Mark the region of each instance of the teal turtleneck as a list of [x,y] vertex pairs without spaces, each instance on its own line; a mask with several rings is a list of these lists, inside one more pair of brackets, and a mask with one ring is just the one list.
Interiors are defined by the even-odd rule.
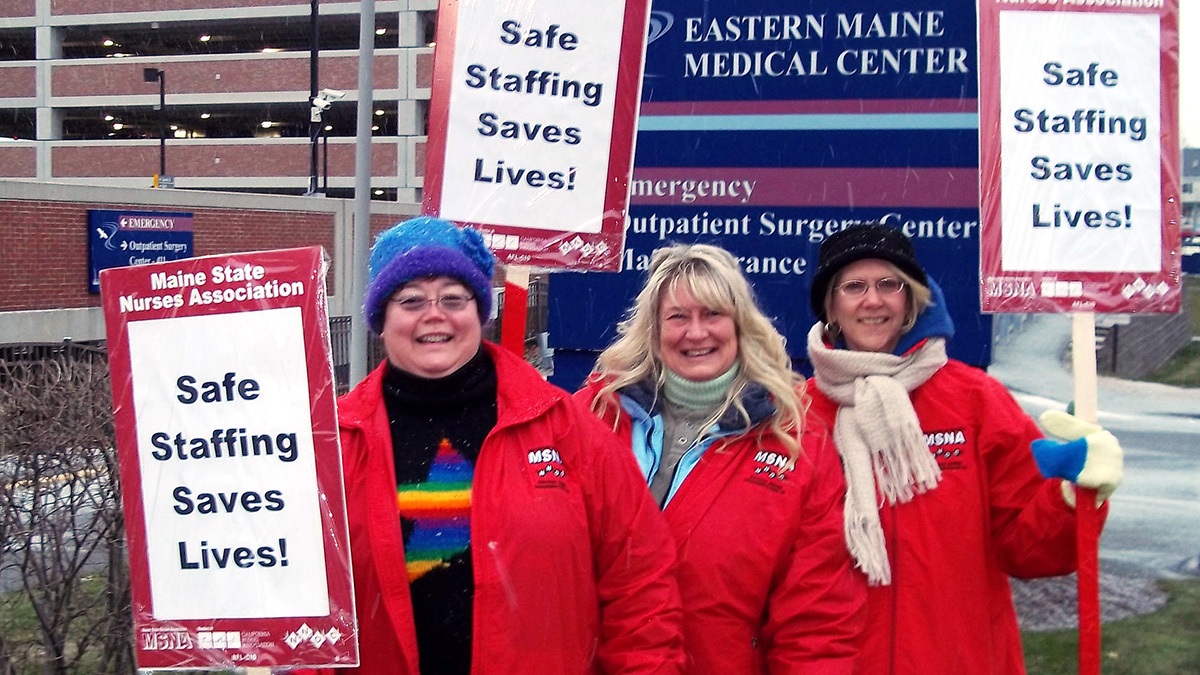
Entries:
[[672,403],[686,409],[711,411],[727,396],[728,388],[739,372],[739,366],[736,361],[729,369],[711,380],[698,382],[685,379],[669,369],[665,370],[665,378],[663,393],[666,399]]

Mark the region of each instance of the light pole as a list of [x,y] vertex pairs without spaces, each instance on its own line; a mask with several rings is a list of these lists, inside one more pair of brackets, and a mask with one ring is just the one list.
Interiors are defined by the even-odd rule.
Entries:
[[329,127],[322,125],[322,147],[323,177],[323,191],[327,196],[329,192],[328,183],[328,135]]
[[155,68],[143,68],[144,82],[150,83],[157,80],[160,86],[159,119],[160,153],[160,160],[159,177],[166,176],[166,162],[165,158],[166,142],[166,123],[165,100],[165,71]]

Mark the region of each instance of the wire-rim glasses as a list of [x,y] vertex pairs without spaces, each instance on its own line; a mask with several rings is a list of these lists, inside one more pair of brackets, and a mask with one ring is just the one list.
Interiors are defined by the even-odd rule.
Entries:
[[[858,279],[851,279],[836,285],[835,290],[845,296],[858,297],[865,295],[872,285],[869,281]],[[902,292],[906,286],[906,282],[901,279],[887,277],[875,281],[873,285],[880,295],[892,295]]]
[[435,303],[444,311],[448,313],[456,313],[464,310],[475,297],[474,295],[452,294],[446,294],[435,298],[429,298],[422,296],[403,296],[390,298],[390,302],[396,303],[403,311],[415,314],[425,311],[430,305]]

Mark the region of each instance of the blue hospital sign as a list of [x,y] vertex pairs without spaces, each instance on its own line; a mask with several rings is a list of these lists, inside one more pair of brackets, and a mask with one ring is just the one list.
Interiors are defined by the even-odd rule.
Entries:
[[193,257],[193,213],[183,213],[135,211],[88,210],[89,246],[89,293],[99,293],[99,274],[101,270],[110,268],[173,261]]
[[709,0],[703,3],[655,0],[651,16],[625,243],[619,274],[552,274],[549,329],[555,351],[555,381],[570,389],[577,386],[599,351],[612,341],[618,321],[638,290],[655,249],[668,244],[701,242],[720,245],[734,254],[798,363],[805,359],[806,334],[816,319],[809,308],[809,288],[821,243],[834,232],[865,221],[880,221],[910,236],[926,269],[942,288],[958,332],[949,349],[954,357],[978,366],[989,363],[991,318],[980,316],[978,295],[979,231],[976,9],[974,0],[902,5],[886,0]]

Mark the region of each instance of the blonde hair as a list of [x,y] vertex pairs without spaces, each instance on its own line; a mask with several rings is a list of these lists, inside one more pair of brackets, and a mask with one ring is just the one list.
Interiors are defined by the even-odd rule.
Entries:
[[[932,293],[929,288],[891,262],[881,259],[876,259],[886,264],[890,271],[890,275],[899,278],[905,282],[905,291],[908,302],[904,322],[901,326],[900,336],[912,329],[921,313],[929,306],[932,298]],[[825,317],[833,317],[833,299],[837,286],[841,281],[845,266],[833,276],[827,288],[824,303]],[[836,340],[840,335],[840,327],[830,320],[825,324],[825,332],[832,339]]]
[[658,249],[652,254],[647,281],[624,319],[617,325],[617,339],[600,354],[592,374],[606,379],[591,407],[602,416],[610,405],[616,406],[616,392],[631,384],[647,380],[653,382],[657,391],[661,391],[666,375],[660,348],[661,333],[659,312],[661,299],[680,285],[707,307],[733,317],[738,341],[737,360],[739,372],[728,388],[723,402],[703,426],[710,427],[731,409],[736,410],[743,423],[749,428],[750,419],[740,397],[748,385],[755,382],[767,390],[776,409],[767,428],[783,445],[794,462],[800,454],[799,437],[803,430],[803,412],[808,403],[804,380],[792,370],[784,339],[758,307],[752,289],[730,253],[716,246],[693,244],[670,246]]

